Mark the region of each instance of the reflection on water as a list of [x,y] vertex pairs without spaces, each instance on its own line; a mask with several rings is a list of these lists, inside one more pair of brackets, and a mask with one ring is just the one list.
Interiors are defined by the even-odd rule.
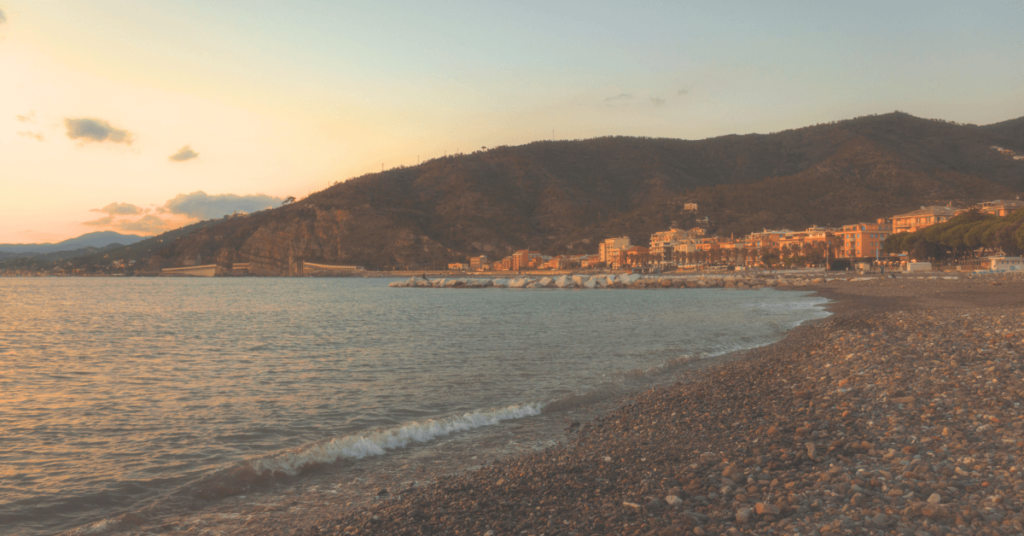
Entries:
[[370,456],[385,464],[402,456],[380,454],[412,444],[429,454],[432,445],[486,443],[516,422],[545,419],[531,416],[596,403],[625,385],[639,385],[683,362],[679,357],[706,355],[770,342],[801,320],[822,316],[821,300],[793,292],[696,290],[678,291],[571,291],[388,289],[386,279],[0,279],[0,498],[0,525],[26,532],[52,533],[130,512],[165,512],[169,509],[275,486],[274,475],[311,482],[325,473],[344,479],[345,464]]

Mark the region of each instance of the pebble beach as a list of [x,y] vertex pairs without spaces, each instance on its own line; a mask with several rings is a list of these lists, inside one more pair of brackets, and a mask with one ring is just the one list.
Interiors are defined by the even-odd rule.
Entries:
[[366,506],[339,507],[336,514],[284,532],[300,534],[451,535],[563,535],[876,534],[881,535],[1024,534],[1024,459],[1024,357],[1024,274],[951,277],[907,277],[820,281],[799,288],[830,298],[832,316],[797,327],[778,343],[728,355],[689,371],[681,381],[621,400],[611,412],[565,424],[565,440],[556,447],[488,463],[481,468],[405,489],[380,489]]

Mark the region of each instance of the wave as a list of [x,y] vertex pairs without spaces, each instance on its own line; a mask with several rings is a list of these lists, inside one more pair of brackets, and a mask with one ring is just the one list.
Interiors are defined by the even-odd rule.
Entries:
[[540,403],[509,406],[495,410],[466,413],[460,416],[409,423],[397,428],[373,432],[368,434],[348,436],[326,440],[301,447],[295,450],[249,461],[256,474],[279,473],[295,476],[305,467],[312,464],[331,463],[341,459],[361,459],[368,456],[384,455],[387,451],[405,447],[414,442],[425,442],[454,433],[497,424],[503,421],[538,415],[544,406]]

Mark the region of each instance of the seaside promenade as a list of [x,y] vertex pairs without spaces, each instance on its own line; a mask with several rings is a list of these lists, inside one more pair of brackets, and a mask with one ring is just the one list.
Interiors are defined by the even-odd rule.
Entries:
[[779,534],[1021,534],[1024,529],[1024,480],[1021,475],[1024,450],[1024,357],[1024,273],[956,279],[905,278],[834,282],[804,287],[832,299],[833,316],[796,328],[777,344],[725,356],[688,372],[678,383],[623,400],[617,410],[581,423],[567,423],[565,445],[493,463],[477,470],[442,478],[437,483],[383,494],[370,505],[348,510],[340,504],[336,516],[286,530],[302,534],[644,535]]

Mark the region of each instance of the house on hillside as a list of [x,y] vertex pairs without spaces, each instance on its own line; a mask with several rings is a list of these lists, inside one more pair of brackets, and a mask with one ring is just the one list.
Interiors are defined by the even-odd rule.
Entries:
[[994,200],[977,204],[972,208],[977,208],[980,212],[1001,217],[1011,214],[1024,207],[1024,201],[1018,200]]
[[909,232],[915,232],[928,226],[947,221],[962,212],[947,206],[927,206],[915,211],[903,214],[897,215],[892,218],[892,233]]

